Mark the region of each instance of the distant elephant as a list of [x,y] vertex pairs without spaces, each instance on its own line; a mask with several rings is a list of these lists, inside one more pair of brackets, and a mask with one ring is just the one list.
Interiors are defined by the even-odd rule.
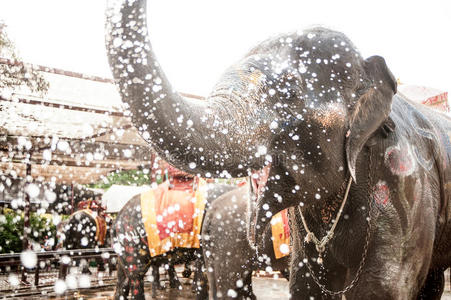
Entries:
[[247,239],[246,226],[246,217],[249,192],[249,186],[244,186],[223,194],[212,203],[206,213],[202,230],[202,247],[208,279],[210,299],[256,299],[252,287],[252,272],[258,270],[266,270],[268,266],[275,271],[280,271],[285,278],[289,278],[289,255],[276,260],[272,241],[271,226],[267,226],[264,237],[263,245],[257,256],[256,249],[251,248]]
[[[58,234],[61,238],[63,247],[68,250],[73,249],[92,249],[96,247],[109,247],[111,244],[110,232],[111,224],[111,218],[97,215],[97,213],[89,209],[83,209],[75,212],[67,219]],[[104,271],[105,268],[103,259],[100,258],[96,259],[99,271]],[[90,273],[87,263],[83,264],[82,273]]]
[[[114,227],[114,248],[118,255],[118,279],[114,299],[126,299],[130,293],[132,299],[144,299],[144,276],[151,265],[153,268],[152,272],[153,280],[153,291],[160,288],[158,266],[163,265],[168,265],[170,284],[171,288],[181,286],[174,269],[174,265],[192,261],[196,261],[196,269],[201,270],[203,265],[202,254],[202,250],[195,248],[177,248],[162,255],[151,257],[148,244],[147,235],[143,221],[141,207],[141,195],[136,195],[126,203],[117,216]],[[206,199],[207,205],[224,193],[225,193],[237,187],[221,184],[208,184],[206,187]],[[206,296],[206,284],[201,272],[195,272],[193,285],[198,299],[204,299]]]
[[146,0],[109,0],[107,9],[106,44],[110,66],[123,101],[129,105],[133,123],[140,133],[165,160],[183,170],[205,177],[235,177],[246,176],[265,167],[270,168],[264,193],[256,200],[248,231],[253,244],[259,241],[271,216],[282,209],[289,208],[292,240],[292,258],[290,276],[290,289],[293,299],[340,299],[344,293],[347,299],[440,299],[444,285],[444,270],[451,265],[451,163],[450,118],[434,110],[414,103],[397,94],[397,81],[381,56],[374,56],[364,59],[350,40],[342,33],[319,27],[271,38],[256,46],[239,62],[227,70],[206,100],[185,99],[172,88],[155,57],[150,44],[146,19]]

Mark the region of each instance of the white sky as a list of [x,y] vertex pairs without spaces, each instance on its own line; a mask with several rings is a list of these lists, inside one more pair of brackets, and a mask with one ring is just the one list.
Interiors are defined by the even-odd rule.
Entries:
[[[153,46],[160,61],[175,88],[181,91],[202,95],[206,95],[224,70],[240,58],[254,45],[272,35],[305,28],[312,25],[322,25],[343,31],[349,36],[365,57],[376,54],[384,56],[393,73],[405,83],[419,84],[437,88],[451,92],[451,5],[449,0],[374,0],[370,1],[360,0],[307,0],[229,0],[225,1],[199,0],[151,0],[149,4],[149,24]],[[0,0],[0,18],[7,23],[9,36],[15,43],[24,61],[98,76],[111,77],[107,63],[104,47],[104,14],[105,0]]]

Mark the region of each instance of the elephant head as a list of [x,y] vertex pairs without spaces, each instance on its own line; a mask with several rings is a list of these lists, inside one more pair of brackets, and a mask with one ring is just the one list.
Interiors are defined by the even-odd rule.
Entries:
[[388,119],[393,96],[396,92],[396,81],[382,57],[374,56],[364,60],[349,39],[342,33],[319,27],[271,38],[256,46],[241,60],[228,69],[205,101],[185,99],[172,88],[153,53],[148,34],[145,0],[109,0],[106,25],[106,44],[110,66],[123,100],[129,106],[133,122],[143,137],[163,157],[178,168],[207,177],[249,176],[252,171],[271,165],[266,190],[256,202],[254,216],[257,236],[261,232],[269,217],[281,209],[299,204],[309,205],[336,194],[345,180],[351,175],[356,182],[356,162],[361,150],[373,134]]

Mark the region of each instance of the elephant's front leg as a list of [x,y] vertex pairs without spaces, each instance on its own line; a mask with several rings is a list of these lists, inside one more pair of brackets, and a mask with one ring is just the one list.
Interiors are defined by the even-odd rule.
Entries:
[[130,285],[131,299],[136,300],[143,300],[145,299],[144,290],[144,279],[143,275],[139,274],[132,274],[130,278]]
[[185,262],[184,267],[184,271],[182,272],[182,276],[185,278],[189,278],[191,276],[192,272],[190,266],[190,262]]
[[156,291],[158,290],[162,290],[163,288],[161,284],[160,279],[159,264],[156,263],[151,265],[152,271],[152,291],[156,296]]
[[203,259],[202,257],[198,257],[195,261],[195,270],[192,288],[194,293],[196,294],[196,300],[201,300],[208,299],[208,282],[206,276],[204,272],[204,266]]
[[131,299],[144,299],[144,277],[150,265],[150,256],[147,250],[147,246],[140,244],[133,244],[131,243],[125,246],[124,255],[120,258],[124,268],[127,273],[129,279],[130,287]]
[[126,274],[126,272],[123,266],[118,262],[117,270],[117,282],[114,297],[115,300],[126,300],[128,297],[130,285],[129,287],[129,280]]
[[182,286],[179,280],[173,264],[169,259],[168,265],[168,269],[167,272],[168,272],[170,288],[173,288],[182,289]]

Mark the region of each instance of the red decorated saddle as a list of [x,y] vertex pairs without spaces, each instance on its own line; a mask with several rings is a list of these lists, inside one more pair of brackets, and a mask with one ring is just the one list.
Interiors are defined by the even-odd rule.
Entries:
[[193,181],[177,182],[170,190],[170,184],[166,181],[154,189],[141,193],[141,207],[142,219],[147,235],[147,240],[151,257],[156,256],[172,250],[177,247],[188,248],[199,248],[199,239],[205,205],[205,200],[202,192],[204,184],[202,180],[198,187],[193,189]]
[[96,232],[95,239],[100,246],[103,246],[105,243],[107,228],[106,220],[104,214],[100,214],[96,211],[93,211],[88,205],[88,208],[83,209],[79,210],[73,214],[84,212],[89,215],[95,220],[96,226]]

